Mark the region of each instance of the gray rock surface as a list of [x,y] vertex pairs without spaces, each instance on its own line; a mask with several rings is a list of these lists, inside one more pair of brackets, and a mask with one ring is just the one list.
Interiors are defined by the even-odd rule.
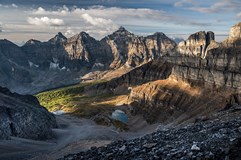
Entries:
[[151,134],[146,135],[142,137],[131,140],[125,141],[116,141],[104,147],[98,147],[100,148],[93,147],[86,152],[82,152],[70,154],[58,160],[96,159],[97,160],[102,159],[164,159],[168,160],[179,159],[187,160],[196,159],[217,159],[221,160],[232,159],[240,159],[241,155],[240,149],[241,141],[241,135],[239,129],[241,122],[240,115],[239,117],[240,112],[235,112],[231,111],[226,111],[220,112],[214,115],[216,117],[208,121],[200,122],[183,127],[167,128],[161,128]]
[[0,139],[7,139],[11,136],[23,138],[40,140],[53,138],[52,128],[56,128],[57,124],[54,115],[48,112],[44,107],[40,106],[38,101],[35,97],[28,95],[24,96],[16,93],[12,93],[6,88],[0,87]]

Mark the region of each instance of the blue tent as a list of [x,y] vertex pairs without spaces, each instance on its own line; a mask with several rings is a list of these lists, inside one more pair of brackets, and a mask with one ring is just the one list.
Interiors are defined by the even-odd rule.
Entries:
[[127,124],[128,122],[128,116],[125,114],[126,113],[120,110],[115,110],[112,114],[111,118],[122,122],[123,123]]

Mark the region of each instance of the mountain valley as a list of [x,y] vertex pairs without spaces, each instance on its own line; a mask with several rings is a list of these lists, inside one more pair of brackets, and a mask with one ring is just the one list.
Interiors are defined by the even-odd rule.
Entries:
[[[87,33],[83,32],[67,39],[62,33],[58,33],[55,37],[46,42],[42,42],[31,39],[20,47],[7,40],[0,40],[0,86],[8,88],[0,88],[1,118],[0,129],[0,139],[5,139],[4,142],[15,138],[25,145],[21,138],[37,140],[48,139],[39,149],[31,150],[28,157],[40,159],[45,156],[49,159],[136,159],[230,159],[240,158],[240,131],[241,123],[240,119],[241,101],[241,22],[232,27],[228,38],[221,43],[215,42],[215,33],[202,31],[190,35],[188,39],[177,44],[163,33],[158,32],[148,36],[137,36],[121,27],[116,31],[100,40],[96,40]],[[113,114],[116,110],[128,117],[127,123],[121,119],[115,119]],[[0,142],[0,151],[7,145]],[[11,152],[1,157],[10,158]],[[12,157],[23,156],[25,151]],[[57,113],[61,111],[61,115],[54,115],[48,112]],[[30,142],[38,148],[38,142]],[[65,140],[65,133],[70,135]],[[50,148],[48,152],[44,147]],[[44,155],[39,155],[42,151]]]

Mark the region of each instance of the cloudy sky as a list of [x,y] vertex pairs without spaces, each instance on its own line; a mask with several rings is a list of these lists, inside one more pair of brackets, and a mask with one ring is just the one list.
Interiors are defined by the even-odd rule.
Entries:
[[220,41],[228,35],[230,27],[241,20],[241,0],[20,0],[0,0],[0,40],[5,38],[17,43],[33,38],[45,41],[54,36],[57,32],[61,32],[69,37],[82,31],[88,32],[93,37],[100,39],[116,30],[121,26],[134,33],[140,35],[147,35],[156,32],[163,32],[170,37],[180,37],[187,38],[187,35],[202,30],[208,31],[210,30],[215,32],[217,41]]

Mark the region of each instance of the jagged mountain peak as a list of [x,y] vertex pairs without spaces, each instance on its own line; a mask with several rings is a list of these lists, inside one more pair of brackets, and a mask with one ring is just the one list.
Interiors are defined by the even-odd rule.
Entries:
[[61,43],[66,41],[68,39],[60,32],[59,31],[57,35],[54,35],[56,36],[52,38],[47,42],[54,43]]
[[122,26],[121,25],[117,31],[128,31]]
[[115,31],[112,35],[134,35],[134,34],[125,29],[122,25],[120,28],[119,26],[119,29]]
[[90,37],[90,35],[86,32],[83,31],[78,34],[80,37]]
[[74,40],[75,41],[79,39],[88,38],[92,38],[89,34],[83,31],[69,38],[68,41],[73,41]]
[[154,35],[159,35],[166,36],[163,32],[155,32]]
[[210,31],[206,32],[204,31],[201,31],[197,32],[193,34],[190,35],[187,40],[193,40],[197,41],[204,40],[202,41],[210,40],[208,41],[215,40],[215,36],[214,32]]

